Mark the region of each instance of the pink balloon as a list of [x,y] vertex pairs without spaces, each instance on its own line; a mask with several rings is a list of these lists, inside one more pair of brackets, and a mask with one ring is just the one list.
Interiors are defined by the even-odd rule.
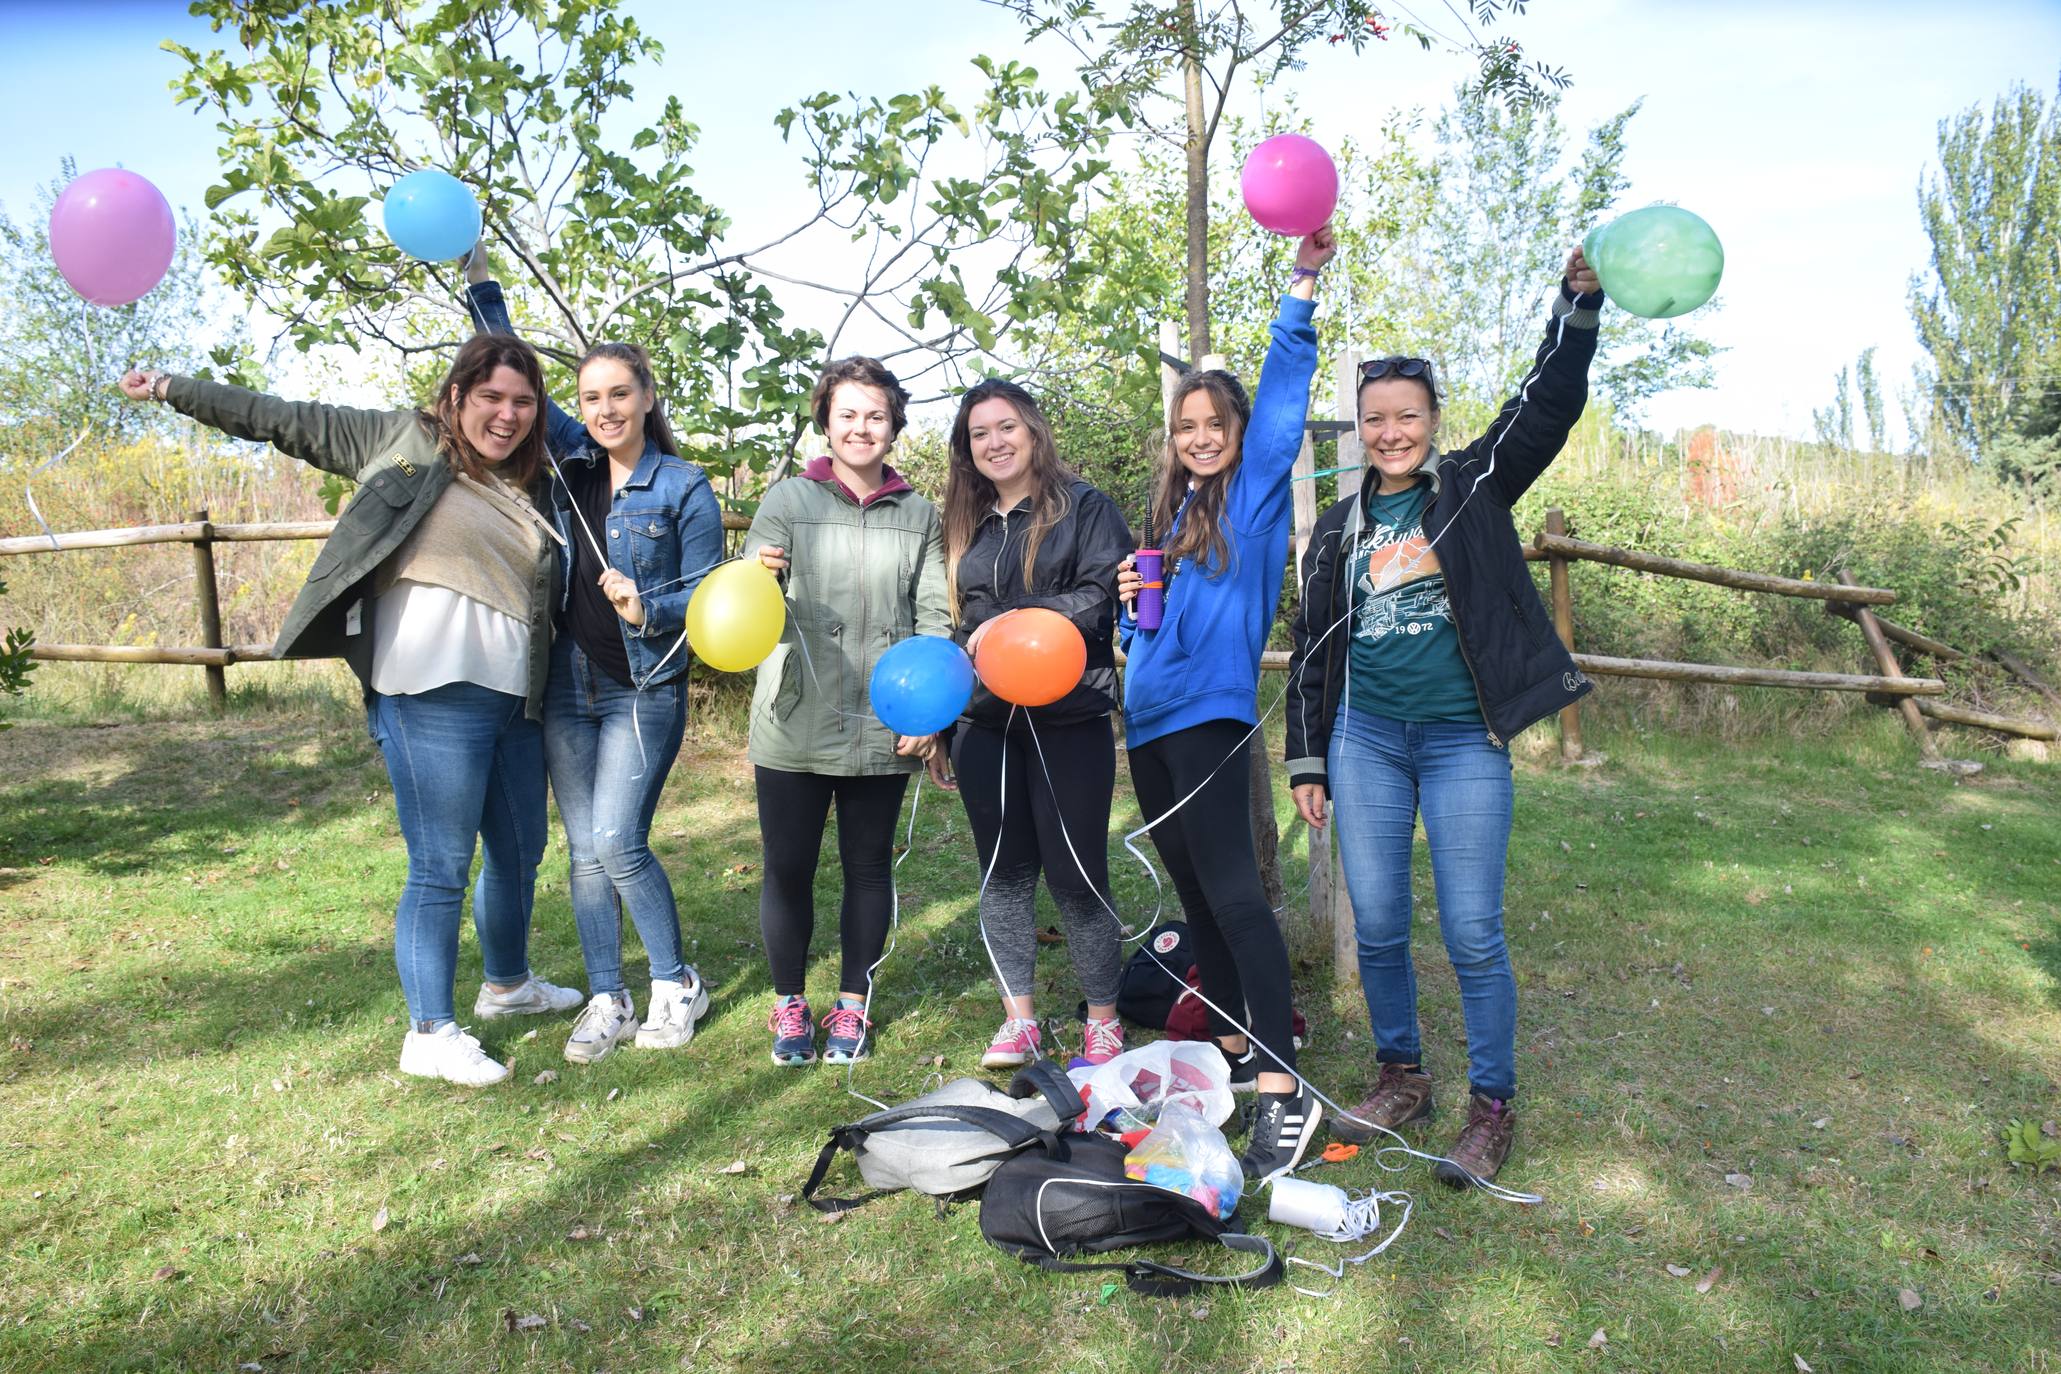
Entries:
[[133,302],[153,289],[164,277],[174,254],[176,231],[172,210],[162,193],[148,179],[124,169],[100,169],[80,175],[65,188],[53,206],[48,235],[53,257],[62,275],[77,293],[96,306],[120,306]]
[[1282,134],[1265,140],[1252,151],[1242,168],[1241,187],[1247,209],[1262,228],[1281,236],[1302,237],[1325,225],[1336,206],[1339,187],[1337,169],[1324,149],[1313,140],[1298,134]]

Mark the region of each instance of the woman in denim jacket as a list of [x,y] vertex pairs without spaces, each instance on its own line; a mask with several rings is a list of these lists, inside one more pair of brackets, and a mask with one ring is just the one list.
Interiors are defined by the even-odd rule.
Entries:
[[[708,1005],[707,988],[685,959],[674,891],[647,840],[659,794],[681,745],[686,720],[688,655],[678,649],[687,603],[703,575],[723,558],[721,512],[703,470],[679,457],[642,347],[603,343],[589,350],[577,370],[581,422],[546,399],[552,466],[548,506],[567,546],[566,574],[553,615],[560,631],[554,641],[544,716],[546,763],[567,835],[572,905],[588,972],[590,999],[565,1045],[566,1059],[593,1062],[627,1039],[646,1049],[687,1045]],[[468,303],[482,332],[514,332],[503,296],[477,250],[468,263]],[[641,1025],[622,973],[620,911],[628,909],[650,961],[651,990]]]

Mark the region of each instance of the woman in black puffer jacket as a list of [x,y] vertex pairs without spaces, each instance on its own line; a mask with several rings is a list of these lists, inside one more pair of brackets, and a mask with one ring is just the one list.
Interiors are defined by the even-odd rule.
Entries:
[[1431,1080],[1422,1060],[1410,943],[1412,834],[1420,811],[1433,863],[1441,931],[1457,975],[1468,1036],[1470,1111],[1437,1176],[1456,1186],[1493,1179],[1508,1154],[1514,1131],[1516,989],[1503,932],[1503,888],[1513,802],[1508,740],[1591,688],[1555,635],[1526,568],[1510,509],[1558,454],[1585,405],[1602,299],[1595,274],[1577,249],[1570,253],[1535,366],[1486,432],[1469,445],[1438,456],[1440,400],[1430,363],[1394,355],[1364,365],[1358,396],[1359,432],[1368,456],[1365,486],[1320,518],[1304,557],[1289,684],[1287,767],[1298,810],[1312,826],[1323,827],[1329,804],[1356,919],[1360,969],[1381,1071],[1370,1096],[1332,1130],[1356,1142],[1430,1114]]
[[1088,1005],[1083,1056],[1099,1064],[1123,1050],[1123,1034],[1114,1006],[1119,972],[1119,929],[1108,898],[1107,833],[1116,767],[1110,714],[1116,703],[1114,645],[1117,565],[1133,548],[1129,530],[1113,500],[1072,473],[1059,458],[1048,423],[1029,393],[1010,381],[988,380],[966,392],[953,426],[943,512],[947,577],[956,619],[955,635],[972,653],[995,620],[1016,610],[1041,606],[1064,615],[1080,630],[1087,646],[1086,671],[1072,692],[1046,707],[1013,707],[978,685],[952,740],[952,760],[986,880],[979,910],[983,933],[1003,984],[1004,1020],[982,1061],[986,1067],[1005,1067],[1032,1061],[1042,1048],[1031,997],[1036,952],[1035,897],[1040,871],[1067,923],[1069,950]]

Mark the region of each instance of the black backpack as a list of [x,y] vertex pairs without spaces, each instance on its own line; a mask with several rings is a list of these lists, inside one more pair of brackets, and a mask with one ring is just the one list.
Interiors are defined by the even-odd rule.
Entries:
[[1189,990],[1184,978],[1195,961],[1187,925],[1174,920],[1155,927],[1128,959],[1121,973],[1116,1001],[1118,1014],[1137,1025],[1164,1030],[1175,1002]]
[[[1028,1149],[1009,1158],[989,1177],[980,1207],[980,1227],[987,1240],[1005,1252],[1049,1271],[1068,1273],[1121,1272],[1132,1290],[1148,1296],[1182,1296],[1212,1283],[1266,1288],[1283,1280],[1283,1263],[1268,1239],[1242,1232],[1184,1194],[1125,1177],[1125,1147],[1105,1136],[1059,1137],[1056,1148]],[[1261,1259],[1256,1268],[1230,1277],[1205,1275],[1148,1260],[1080,1264],[1067,1257],[1200,1237]]]

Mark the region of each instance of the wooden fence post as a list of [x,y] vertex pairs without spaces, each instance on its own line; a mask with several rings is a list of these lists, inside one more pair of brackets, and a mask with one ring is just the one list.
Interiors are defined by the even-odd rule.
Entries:
[[[1331,933],[1335,986],[1354,987],[1359,981],[1355,914],[1343,873],[1342,861],[1329,827],[1312,835],[1311,845],[1313,914]],[[1340,498],[1358,494],[1363,486],[1364,448],[1357,429],[1359,370],[1363,357],[1358,349],[1347,349],[1340,357],[1337,374],[1338,391],[1335,417],[1348,426],[1339,433],[1333,465],[1341,469],[1336,476]],[[1321,884],[1318,868],[1322,864]]]
[[[190,517],[201,527],[193,545],[203,647],[213,649],[223,648],[221,615],[215,566],[212,552],[213,532],[208,509],[202,508]],[[226,669],[218,664],[205,667],[211,712],[219,716],[226,711]]]
[[[1571,587],[1568,560],[1556,554],[1549,558],[1549,578],[1556,631],[1570,654],[1574,652]],[[1584,755],[1578,703],[1571,703],[1559,712],[1562,757],[1564,762],[1579,762]],[[1565,537],[1567,530],[1564,512],[1560,507],[1548,508],[1545,517],[1545,529],[1548,534]]]
[[[1904,675],[1875,617],[1867,606],[1855,603],[1853,617],[1860,627],[1881,673],[1889,677],[1900,677]],[[1940,757],[1924,718],[1911,696],[1898,697],[1897,708],[1917,743],[1922,757],[1927,763],[1937,763]],[[1849,574],[1841,570],[1837,575],[1838,581],[1845,586],[1856,585]]]

